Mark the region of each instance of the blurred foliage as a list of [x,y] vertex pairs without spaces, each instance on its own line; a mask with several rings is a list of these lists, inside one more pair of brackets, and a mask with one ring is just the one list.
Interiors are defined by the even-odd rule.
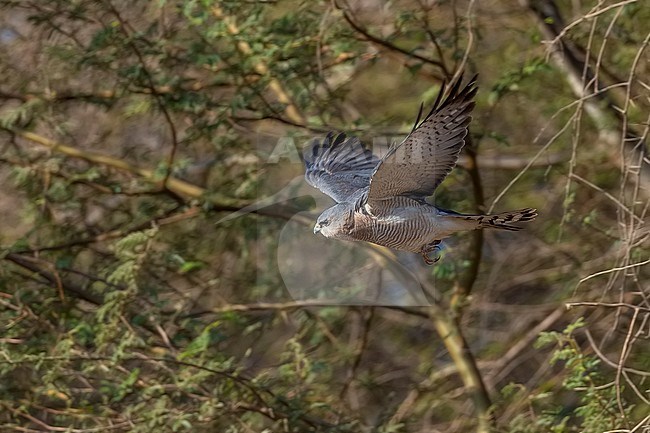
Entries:
[[[326,206],[321,196],[295,180],[303,174],[298,152],[274,153],[282,142],[299,145],[332,129],[353,132],[378,149],[409,132],[421,101],[430,105],[445,80],[463,67],[466,76],[479,72],[480,89],[471,132],[476,170],[468,156],[434,196],[439,205],[459,211],[537,207],[541,216],[520,233],[487,233],[477,256],[472,233],[450,239],[439,264],[424,269],[405,253],[398,260],[433,288],[431,293],[463,332],[492,400],[493,430],[511,432],[645,431],[648,427],[650,280],[647,218],[649,195],[638,153],[646,144],[649,107],[646,23],[650,12],[641,2],[558,1],[558,11],[564,18],[562,39],[596,75],[582,86],[608,99],[576,97],[568,73],[552,60],[547,39],[526,2],[471,1],[252,1],[0,0],[0,163],[2,228],[0,243],[0,431],[229,432],[382,432],[475,431],[477,423],[473,401],[435,328],[435,309],[409,305],[390,266],[382,266],[360,245],[351,262],[328,273],[321,260],[331,243],[318,244],[303,219]],[[341,298],[375,285],[394,301],[392,306],[315,306],[297,299],[285,277],[298,268],[311,278],[331,278]],[[295,225],[304,248],[282,256],[282,234]],[[232,212],[271,195],[274,205],[232,217]],[[74,148],[68,153],[23,135],[27,131]],[[203,188],[186,195],[170,185],[177,178]],[[349,251],[328,250],[329,257],[348,258]],[[323,289],[300,287],[322,299]],[[625,149],[637,134],[636,154]],[[468,293],[458,294],[470,275]]]

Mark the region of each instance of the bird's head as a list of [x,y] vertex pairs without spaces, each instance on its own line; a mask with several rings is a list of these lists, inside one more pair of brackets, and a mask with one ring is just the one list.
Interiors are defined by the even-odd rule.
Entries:
[[340,203],[323,211],[318,218],[313,230],[315,234],[320,233],[327,238],[348,239],[351,231],[354,227],[354,209],[352,205],[347,203]]

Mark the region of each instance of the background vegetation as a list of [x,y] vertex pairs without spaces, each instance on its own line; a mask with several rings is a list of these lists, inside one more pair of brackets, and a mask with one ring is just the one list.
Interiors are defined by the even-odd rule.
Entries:
[[[648,219],[650,176],[647,142],[650,115],[649,8],[641,1],[431,1],[427,0],[249,1],[0,0],[0,179],[0,430],[8,432],[214,432],[430,432],[435,431],[572,432],[645,432],[650,426],[650,272]],[[540,218],[520,233],[472,233],[452,239],[440,264],[426,268],[412,257],[359,246],[361,261],[353,265],[380,281],[417,275],[428,293],[431,306],[387,305],[323,306],[323,299],[291,296],[283,278],[280,235],[290,226],[301,243],[314,242],[309,223],[326,202],[300,183],[301,163],[284,154],[270,159],[281,143],[302,145],[308,137],[334,130],[353,132],[370,144],[409,132],[420,102],[431,104],[442,82],[460,75],[479,74],[480,90],[468,145],[460,166],[437,193],[436,201],[460,211],[538,207]],[[312,253],[292,262],[315,276],[325,261]],[[280,195],[234,219],[222,218],[280,191]],[[347,280],[338,286],[344,294],[356,288]]]

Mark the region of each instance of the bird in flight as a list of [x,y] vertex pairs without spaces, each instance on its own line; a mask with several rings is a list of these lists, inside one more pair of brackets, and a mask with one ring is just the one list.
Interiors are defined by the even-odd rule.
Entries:
[[465,143],[477,89],[475,76],[461,89],[461,76],[443,100],[444,84],[431,111],[420,123],[422,107],[411,133],[399,144],[392,146],[381,160],[362,145],[357,137],[329,133],[323,141],[315,140],[304,151],[306,181],[338,202],[320,214],[313,230],[329,238],[351,241],[365,241],[391,248],[420,254],[428,265],[435,263],[440,257],[431,258],[430,254],[440,251],[441,240],[459,231],[490,228],[514,231],[521,229],[511,223],[530,221],[537,216],[536,209],[529,208],[490,215],[468,215],[442,209],[430,204],[426,200],[453,169]]

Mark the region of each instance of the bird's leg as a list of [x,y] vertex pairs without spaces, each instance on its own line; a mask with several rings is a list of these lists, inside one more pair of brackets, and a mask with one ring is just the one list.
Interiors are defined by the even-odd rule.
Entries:
[[424,260],[427,265],[432,265],[441,259],[439,255],[433,259],[430,258],[429,255],[432,252],[437,252],[441,250],[440,244],[443,241],[439,240],[435,240],[430,243],[423,246],[420,252]]

